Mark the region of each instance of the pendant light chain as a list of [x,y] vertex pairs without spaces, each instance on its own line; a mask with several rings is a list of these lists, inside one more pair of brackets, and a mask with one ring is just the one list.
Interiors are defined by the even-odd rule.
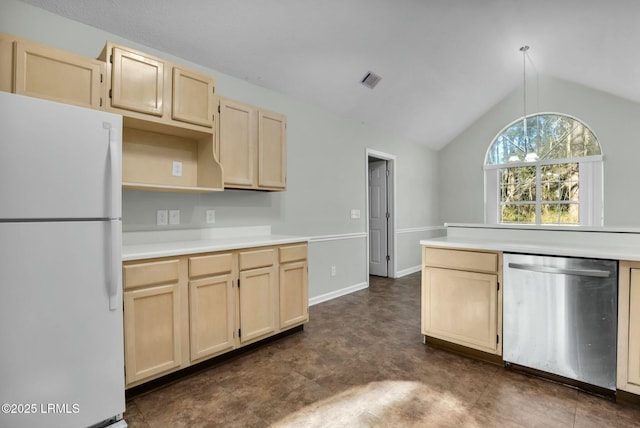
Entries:
[[523,121],[525,144],[525,152],[529,150],[528,146],[527,117],[526,111],[527,101],[526,94],[527,90],[526,85],[526,56],[528,49],[529,51],[529,46],[523,46],[519,49],[523,54],[523,115],[524,113]]

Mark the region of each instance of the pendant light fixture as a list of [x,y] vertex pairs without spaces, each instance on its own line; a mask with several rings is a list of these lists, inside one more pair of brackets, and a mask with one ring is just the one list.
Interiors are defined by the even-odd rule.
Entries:
[[526,110],[527,104],[527,100],[526,93],[527,95],[526,68],[526,58],[529,47],[525,45],[519,48],[523,55],[523,139],[525,155],[525,162],[534,162],[538,160],[538,156],[531,146],[527,127],[527,115]]

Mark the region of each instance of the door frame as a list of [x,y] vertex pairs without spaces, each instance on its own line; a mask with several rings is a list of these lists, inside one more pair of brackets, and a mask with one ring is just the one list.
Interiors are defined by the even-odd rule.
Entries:
[[388,266],[388,278],[397,278],[397,262],[396,231],[397,227],[396,220],[396,157],[397,156],[372,149],[366,148],[365,153],[365,203],[366,251],[366,262],[367,284],[369,281],[370,246],[369,225],[369,173],[368,169],[369,161],[369,157],[387,161],[388,168],[390,171],[389,180],[387,188],[388,207],[391,221],[388,222],[388,253],[391,258],[391,262]]

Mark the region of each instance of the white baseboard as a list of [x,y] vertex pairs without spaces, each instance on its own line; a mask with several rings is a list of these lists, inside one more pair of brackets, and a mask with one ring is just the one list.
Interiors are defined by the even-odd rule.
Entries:
[[367,282],[362,283],[358,284],[338,290],[318,296],[309,299],[309,306],[311,306],[343,296],[369,287]]
[[415,266],[398,271],[397,274],[396,278],[399,278],[413,273],[418,272],[421,270],[421,265],[416,265],[418,266]]

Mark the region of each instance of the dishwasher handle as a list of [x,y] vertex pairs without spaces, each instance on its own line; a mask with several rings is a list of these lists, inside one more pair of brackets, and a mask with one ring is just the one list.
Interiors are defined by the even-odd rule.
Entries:
[[509,263],[508,266],[510,268],[523,270],[544,273],[559,274],[605,278],[611,275],[610,271],[583,269],[571,269],[551,267],[531,264]]

